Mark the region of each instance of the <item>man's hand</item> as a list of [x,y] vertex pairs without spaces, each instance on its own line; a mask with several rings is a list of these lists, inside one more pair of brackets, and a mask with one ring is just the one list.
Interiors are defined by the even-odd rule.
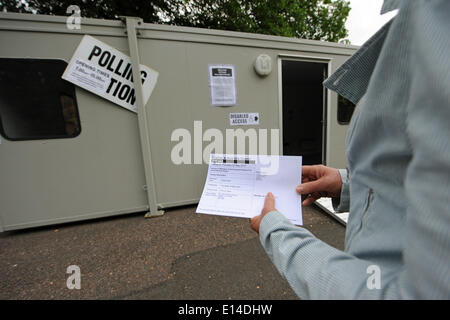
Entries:
[[305,207],[311,204],[316,200],[322,197],[333,197],[335,198],[340,197],[342,184],[342,180],[338,169],[333,168],[320,165],[314,165],[310,166],[302,166],[302,183],[296,189],[297,192],[302,195],[303,202],[302,203]]
[[275,199],[272,193],[270,191],[266,196],[264,206],[260,215],[253,217],[250,221],[251,227],[255,232],[259,233],[259,229],[262,218],[268,213],[276,210],[275,205]]

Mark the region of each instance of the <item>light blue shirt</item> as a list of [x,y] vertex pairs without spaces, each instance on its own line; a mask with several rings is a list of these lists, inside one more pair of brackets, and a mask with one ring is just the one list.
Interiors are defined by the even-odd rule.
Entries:
[[269,257],[300,298],[309,299],[450,299],[450,1],[446,0],[420,1],[385,1],[384,11],[399,7],[398,15],[382,28],[323,84],[357,104],[347,135],[347,152],[348,172],[341,170],[343,186],[338,209],[350,209],[345,241],[345,251],[337,250],[318,239],[306,229],[294,226],[277,211],[270,212],[263,219],[260,226],[260,240]]

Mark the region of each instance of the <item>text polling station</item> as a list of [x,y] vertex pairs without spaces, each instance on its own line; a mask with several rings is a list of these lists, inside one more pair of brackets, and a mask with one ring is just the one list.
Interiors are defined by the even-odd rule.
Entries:
[[[125,108],[137,113],[136,100],[136,94],[133,82],[131,58],[114,48],[90,36],[85,35],[83,38],[71,59],[62,77],[62,78]],[[158,72],[146,66],[141,64],[140,69],[144,105],[146,104],[156,84],[158,76]]]

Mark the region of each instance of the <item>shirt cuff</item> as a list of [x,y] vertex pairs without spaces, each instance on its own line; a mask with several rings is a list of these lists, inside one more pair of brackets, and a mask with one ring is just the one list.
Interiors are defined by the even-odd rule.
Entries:
[[333,207],[336,212],[348,212],[350,207],[350,200],[349,181],[349,177],[348,170],[346,169],[339,169],[339,171],[341,178],[342,182],[341,193],[339,198],[332,198],[332,203]]
[[285,218],[283,214],[277,211],[272,211],[268,213],[262,218],[262,219],[260,223],[259,233],[260,239],[263,239],[268,236],[269,233],[272,232],[275,225],[289,223],[287,224],[294,225],[286,218]]

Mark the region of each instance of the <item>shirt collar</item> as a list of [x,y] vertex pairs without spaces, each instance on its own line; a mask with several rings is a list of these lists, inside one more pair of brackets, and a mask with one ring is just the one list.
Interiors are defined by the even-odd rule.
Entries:
[[[324,81],[323,85],[327,88],[338,93],[355,104],[357,104],[366,91],[372,74],[392,22],[395,17],[388,22],[356,51],[351,57],[332,74],[329,78]],[[381,9],[381,14],[395,10],[400,7],[402,0],[385,0]]]
[[381,15],[386,13],[397,9],[400,7],[402,0],[384,0],[380,13]]

